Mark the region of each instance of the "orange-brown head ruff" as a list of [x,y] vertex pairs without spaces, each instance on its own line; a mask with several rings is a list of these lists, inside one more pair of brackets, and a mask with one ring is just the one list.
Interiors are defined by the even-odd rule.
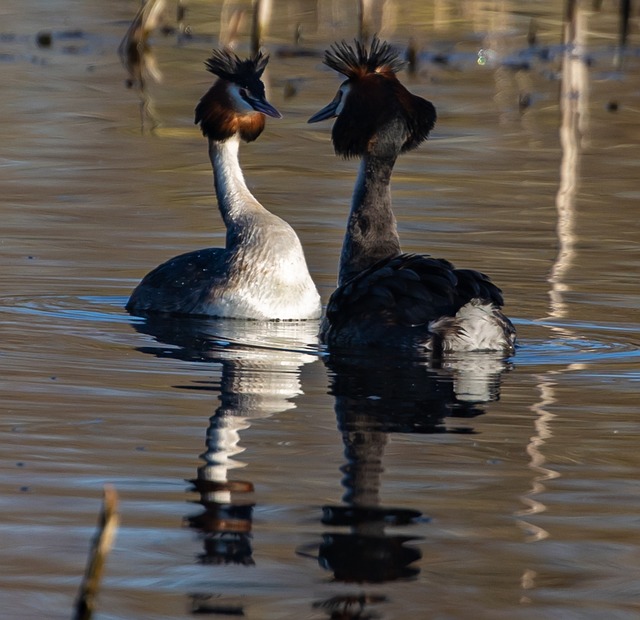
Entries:
[[[282,116],[266,101],[264,85],[260,79],[268,62],[268,57],[261,52],[246,60],[242,60],[233,52],[226,50],[214,50],[211,57],[205,62],[208,70],[220,78],[200,100],[195,111],[195,123],[200,125],[203,135],[213,140],[222,141],[238,133],[245,142],[250,142],[258,138],[265,126],[265,114],[276,117]],[[233,99],[230,90],[233,86],[247,103],[246,109],[239,110]]]

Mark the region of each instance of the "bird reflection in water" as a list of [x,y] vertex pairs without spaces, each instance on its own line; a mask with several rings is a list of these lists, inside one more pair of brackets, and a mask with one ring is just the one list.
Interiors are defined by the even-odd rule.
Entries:
[[[219,405],[209,421],[201,466],[197,468],[196,477],[188,481],[199,498],[193,502],[201,507],[201,511],[185,517],[185,524],[197,532],[204,546],[197,560],[204,564],[250,566],[254,564],[252,547],[253,487],[252,481],[230,478],[231,471],[245,465],[234,458],[245,449],[239,446],[241,432],[249,428],[254,419],[268,417],[296,406],[291,400],[301,393],[300,374],[302,366],[318,359],[310,347],[317,345],[317,321],[281,322],[201,319],[149,316],[145,322],[134,324],[137,330],[153,336],[160,345],[141,347],[141,351],[161,357],[220,364],[221,370],[219,382],[200,382],[182,388],[211,391],[218,394]],[[210,604],[211,595],[206,593],[191,594],[192,612],[198,614],[208,613],[243,614],[242,606]]]
[[[380,505],[380,494],[384,452],[390,433],[474,433],[470,420],[484,413],[484,405],[498,398],[501,376],[508,367],[499,354],[476,353],[462,357],[450,357],[433,361],[373,357],[365,358],[332,354],[326,361],[331,376],[330,390],[335,398],[335,411],[345,450],[346,463],[342,466],[343,504],[322,506],[322,524],[333,528],[323,534],[321,543],[299,549],[299,554],[315,556],[322,567],[332,572],[337,582],[373,584],[416,578],[420,570],[415,563],[423,556],[415,543],[423,537],[388,532],[387,528],[411,526],[429,520],[416,509]],[[361,592],[353,595],[339,596],[315,603],[315,607],[326,611],[332,619],[380,617],[370,608],[387,600],[383,595]]]

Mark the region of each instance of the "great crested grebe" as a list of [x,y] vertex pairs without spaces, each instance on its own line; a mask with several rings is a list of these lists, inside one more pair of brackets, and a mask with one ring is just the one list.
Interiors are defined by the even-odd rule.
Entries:
[[399,154],[415,148],[426,139],[436,121],[436,111],[431,103],[409,92],[397,79],[396,74],[404,64],[389,44],[376,38],[368,49],[357,40],[353,47],[344,42],[333,45],[325,54],[324,64],[347,77],[332,102],[309,119],[311,123],[337,117],[332,130],[332,139],[336,153],[345,157],[361,157],[361,162],[340,259],[338,287],[330,298],[320,334],[322,341],[330,346],[364,346],[442,351],[514,351],[515,328],[500,309],[503,304],[501,291],[482,273],[466,269],[457,269],[448,261],[424,255],[402,253],[391,203],[390,180],[393,167]]
[[261,53],[243,61],[232,52],[215,50],[205,66],[219,78],[196,106],[195,119],[209,143],[209,155],[213,169],[215,190],[220,211],[227,230],[225,247],[204,249],[177,256],[162,264],[147,274],[131,295],[125,309],[134,314],[160,313],[174,315],[196,315],[259,320],[301,320],[318,318],[321,314],[320,297],[310,276],[300,241],[290,225],[264,208],[247,188],[238,159],[240,139],[250,142],[258,138],[265,126],[265,115],[281,119],[280,113],[266,100],[264,85],[260,79],[269,59]]

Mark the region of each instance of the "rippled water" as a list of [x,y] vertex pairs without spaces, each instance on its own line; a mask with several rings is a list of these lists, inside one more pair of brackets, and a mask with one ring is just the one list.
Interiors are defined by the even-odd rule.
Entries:
[[[638,517],[640,345],[638,311],[640,134],[638,20],[622,63],[617,62],[615,7],[584,13],[587,56],[564,68],[560,9],[555,2],[388,3],[382,35],[401,45],[413,36],[421,51],[417,75],[403,77],[413,91],[434,100],[440,117],[432,138],[416,152],[401,157],[394,174],[393,193],[405,250],[433,253],[487,272],[502,286],[521,338],[517,355],[507,362],[485,354],[420,362],[369,356],[331,357],[317,347],[316,324],[261,324],[236,321],[145,320],[129,317],[122,308],[131,289],[151,267],[180,252],[224,242],[214,202],[206,146],[192,123],[193,107],[210,82],[202,65],[233,5],[192,1],[186,8],[191,37],[155,35],[150,44],[161,81],[147,67],[145,89],[129,88],[116,50],[138,5],[133,2],[8,2],[0,10],[0,137],[2,292],[0,296],[3,458],[0,479],[2,580],[0,606],[3,618],[69,618],[107,482],[119,491],[122,523],[105,571],[96,618],[183,618],[195,613],[248,618],[637,618],[639,611],[636,573],[640,560]],[[296,226],[325,302],[331,291],[356,164],[334,158],[328,126],[307,126],[306,119],[331,99],[340,80],[320,66],[320,53],[331,41],[355,34],[355,11],[346,6],[302,1],[276,6],[266,43],[273,56],[268,75],[271,101],[285,114],[241,153],[248,182],[261,201]],[[574,75],[573,112],[560,113],[561,75]],[[305,54],[291,55],[291,39],[299,25]],[[239,32],[239,50],[247,50],[247,15]],[[534,16],[537,44],[526,45]]]

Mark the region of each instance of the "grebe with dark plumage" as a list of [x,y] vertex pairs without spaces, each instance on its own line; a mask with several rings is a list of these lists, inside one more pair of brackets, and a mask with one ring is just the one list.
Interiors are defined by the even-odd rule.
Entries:
[[209,155],[213,169],[215,190],[220,211],[227,230],[225,247],[204,249],[177,256],[162,264],[147,274],[131,295],[126,307],[133,314],[159,313],[173,315],[199,315],[245,319],[270,320],[301,320],[318,318],[321,313],[320,297],[310,276],[304,254],[298,237],[290,225],[263,207],[247,188],[238,159],[239,140],[250,142],[258,138],[265,126],[265,115],[280,118],[280,113],[266,100],[264,83],[260,79],[269,59],[261,53],[244,61],[231,52],[215,50],[205,65],[218,79],[197,105],[195,119],[209,143]]
[[514,351],[515,329],[501,309],[503,302],[501,291],[486,275],[474,270],[457,269],[448,261],[424,255],[402,253],[391,201],[390,181],[393,168],[399,154],[413,149],[426,139],[435,124],[436,110],[430,102],[409,92],[395,75],[405,65],[390,45],[375,38],[368,49],[359,42],[334,44],[325,54],[324,63],[346,77],[332,102],[310,118],[309,123],[336,117],[332,132],[332,139],[336,153],[345,157],[360,157],[361,161],[340,259],[338,287],[331,297],[321,329],[321,340],[328,345],[338,347],[361,346],[439,351]]

